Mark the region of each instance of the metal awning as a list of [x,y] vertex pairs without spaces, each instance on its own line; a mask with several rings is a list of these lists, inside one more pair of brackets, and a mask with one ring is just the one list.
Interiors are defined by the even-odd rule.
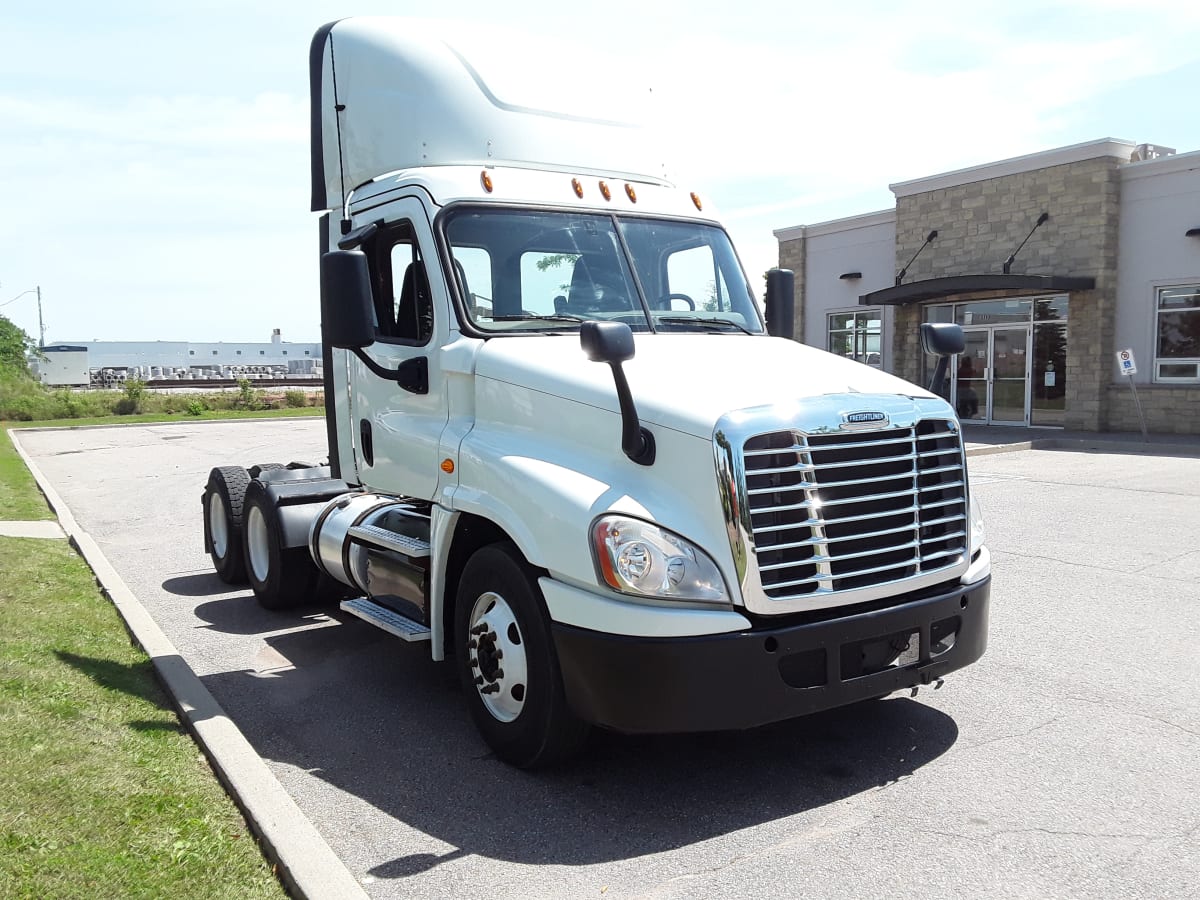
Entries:
[[984,274],[980,275],[953,276],[923,280],[877,290],[859,297],[860,305],[874,306],[885,305],[899,305],[933,300],[959,294],[988,291],[1055,292],[1086,290],[1095,289],[1095,279],[1091,277],[1044,275]]

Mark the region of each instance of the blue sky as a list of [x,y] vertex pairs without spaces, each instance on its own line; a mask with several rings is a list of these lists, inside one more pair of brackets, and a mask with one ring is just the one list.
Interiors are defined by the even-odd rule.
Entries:
[[[457,2],[452,9],[463,20],[526,30],[546,50],[512,61],[554,79],[604,77],[604,71],[573,71],[583,49],[600,53],[653,86],[677,145],[678,168],[721,208],[753,280],[775,260],[774,229],[888,208],[894,201],[887,184],[1107,136],[1171,146],[1184,153],[1200,147],[1200,3],[1119,0],[805,3],[610,2],[590,4]],[[0,61],[0,305],[37,284],[42,287],[48,340],[266,340],[275,326],[290,340],[318,340],[316,215],[309,212],[307,53],[312,31],[325,22],[352,14],[412,14],[430,7],[411,3],[269,2],[21,4],[3,15],[4,52]],[[36,298],[30,293],[0,310],[33,336],[37,331]]]

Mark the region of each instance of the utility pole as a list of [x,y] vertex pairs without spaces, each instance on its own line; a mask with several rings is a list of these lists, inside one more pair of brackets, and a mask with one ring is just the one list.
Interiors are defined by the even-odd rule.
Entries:
[[36,287],[38,302],[39,328],[39,350],[44,348],[45,327],[44,326],[42,314],[42,300],[40,288],[40,284]]

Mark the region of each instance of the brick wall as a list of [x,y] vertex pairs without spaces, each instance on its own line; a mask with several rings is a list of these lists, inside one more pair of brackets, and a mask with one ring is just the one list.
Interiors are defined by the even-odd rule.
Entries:
[[[910,267],[905,282],[941,277],[1001,272],[1004,261],[1024,239],[1043,211],[1051,216],[1022,249],[1010,270],[1014,274],[1094,277],[1096,289],[1072,293],[1069,306],[1066,415],[1066,428],[1097,431],[1106,426],[1115,324],[1119,183],[1118,159],[1101,157],[904,196],[897,199],[896,266],[898,272],[921,246],[930,230],[938,229],[938,236]],[[892,349],[897,375],[919,381],[920,355],[917,327],[922,317],[919,304],[898,308]],[[965,296],[948,300],[973,299],[979,295]]]
[[[1152,385],[1140,385],[1137,389],[1137,395],[1142,407],[1148,431],[1171,434],[1200,434],[1200,386]],[[1129,385],[1124,383],[1106,387],[1108,416],[1107,430],[1140,432],[1140,425],[1134,400]]]
[[779,267],[793,270],[795,282],[795,302],[794,333],[796,341],[804,342],[805,277],[806,259],[806,239],[802,237],[797,239],[779,242]]

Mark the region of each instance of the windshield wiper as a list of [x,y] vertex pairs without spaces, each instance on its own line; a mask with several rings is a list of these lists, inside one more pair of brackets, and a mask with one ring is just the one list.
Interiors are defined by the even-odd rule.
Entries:
[[581,322],[588,321],[584,317],[566,313],[558,314],[538,314],[526,313],[528,314],[492,316],[491,321],[519,321],[532,320]]
[[746,334],[752,334],[756,333],[735,321],[716,317],[667,316],[666,316],[655,317],[654,321],[672,324],[699,324],[705,326],[722,326],[735,328]]

